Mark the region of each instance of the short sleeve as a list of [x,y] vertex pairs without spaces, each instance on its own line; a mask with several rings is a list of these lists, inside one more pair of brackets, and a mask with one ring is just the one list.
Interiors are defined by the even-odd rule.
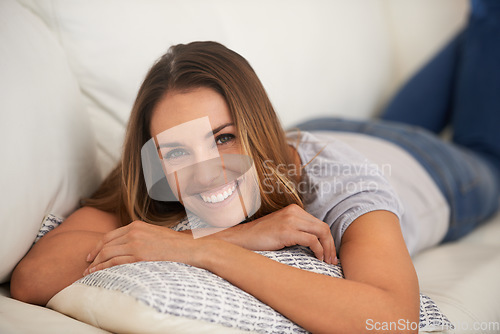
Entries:
[[381,210],[390,211],[401,219],[403,212],[403,207],[400,200],[388,181],[382,174],[377,165],[371,162],[351,147],[325,134],[317,135],[306,132],[300,132],[300,141],[290,140],[295,144],[303,165],[305,165],[302,179],[298,185],[298,189],[303,199],[306,211],[329,225],[333,235],[337,252],[339,251],[342,236],[351,223],[363,214],[373,211]]

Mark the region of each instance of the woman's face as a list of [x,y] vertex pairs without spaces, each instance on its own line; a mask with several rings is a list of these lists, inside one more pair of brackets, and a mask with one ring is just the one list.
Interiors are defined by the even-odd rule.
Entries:
[[150,127],[151,134],[155,137],[158,152],[161,157],[164,171],[171,189],[186,208],[207,223],[217,227],[229,227],[237,224],[256,211],[260,205],[260,200],[255,170],[250,158],[242,154],[242,148],[227,104],[224,98],[214,90],[207,88],[198,88],[187,91],[172,91],[162,98],[154,110]]

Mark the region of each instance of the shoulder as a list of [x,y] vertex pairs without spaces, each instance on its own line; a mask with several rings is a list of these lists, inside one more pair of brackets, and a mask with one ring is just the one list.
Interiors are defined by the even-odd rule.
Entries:
[[312,161],[315,164],[337,164],[348,165],[365,163],[367,159],[363,154],[343,141],[337,138],[335,131],[317,131],[313,132],[301,131],[299,132],[291,132],[287,133],[287,138],[290,144],[294,146],[299,154],[303,164],[310,165]]
[[122,226],[121,225],[117,215],[94,208],[90,207],[82,207],[74,212],[66,219],[63,222],[59,227],[51,231],[52,236],[60,233],[72,231],[85,231],[106,233]]

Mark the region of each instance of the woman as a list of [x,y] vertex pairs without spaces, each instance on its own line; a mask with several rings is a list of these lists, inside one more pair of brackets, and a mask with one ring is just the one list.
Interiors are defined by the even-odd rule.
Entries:
[[[404,319],[414,323],[419,319],[419,292],[416,274],[402,236],[397,215],[399,207],[393,204],[395,213],[376,209],[356,218],[343,235],[339,249],[346,280],[335,279],[283,265],[248,250],[274,250],[297,244],[310,247],[317,257],[329,263],[336,263],[335,245],[328,225],[305,211],[297,185],[300,181],[301,174],[287,171],[298,171],[309,161],[301,161],[296,149],[289,144],[260,82],[248,63],[240,56],[217,43],[202,42],[175,46],[151,68],[138,93],[128,126],[121,163],[104,182],[88,204],[71,215],[62,225],[39,240],[13,272],[11,291],[14,298],[43,305],[56,293],[89,272],[114,265],[142,260],[168,260],[182,262],[210,270],[253,295],[312,332],[362,330],[367,317],[384,321]],[[249,222],[203,238],[193,238],[188,232],[177,232],[165,227],[173,226],[187,214],[180,201],[161,202],[150,199],[142,171],[141,149],[151,139],[161,137],[164,131],[204,118],[208,118],[220,154],[246,154],[252,159],[260,181],[261,205]],[[186,149],[181,139],[177,146],[166,148],[170,150]],[[264,187],[264,180],[277,188],[273,192]],[[190,150],[190,154],[200,161],[198,151]],[[392,193],[385,195],[392,202],[397,202]],[[299,300],[303,308],[295,307]]]
[[[311,332],[361,332],[366,330],[366,320],[419,322],[419,292],[418,281],[401,228],[404,215],[398,198],[377,167],[367,163],[349,147],[330,137],[324,146],[327,134],[292,133],[285,135],[260,82],[248,63],[240,56],[217,43],[199,42],[174,47],[151,68],[137,96],[128,126],[121,162],[85,206],[66,219],[62,225],[42,238],[19,264],[12,276],[11,291],[13,297],[27,302],[44,305],[53,295],[84,275],[115,265],[144,260],[165,260],[182,262],[209,270],[256,297]],[[255,168],[260,203],[244,214],[245,224],[225,223],[222,231],[202,238],[193,238],[190,231],[178,232],[165,227],[174,227],[195,206],[185,207],[185,194],[207,199],[221,187],[245,184],[238,176],[223,184],[213,182],[214,174],[204,174],[205,168],[197,168],[213,158],[224,160],[225,155],[247,156]],[[342,262],[345,280],[331,278],[277,263],[249,250],[275,250],[297,244],[310,247],[315,256],[331,264],[337,263],[337,253]],[[187,136],[176,142],[160,140],[164,132],[204,119],[202,128],[209,124],[217,151],[214,156],[202,157],[206,152],[185,144]],[[148,164],[140,152],[151,139],[155,143],[168,186],[177,201],[158,201],[145,180]],[[199,187],[193,192],[184,181],[181,169],[170,171],[164,161],[171,157],[178,159],[191,159],[198,172],[190,171],[191,181]],[[475,166],[492,178],[497,177],[485,159],[474,155]],[[476,211],[486,211],[485,218],[497,209],[489,202]],[[216,201],[238,204],[237,197],[229,196]],[[320,186],[333,183],[337,188],[326,191]],[[483,197],[498,196],[498,187]],[[336,167],[316,174],[318,167]],[[421,168],[433,179],[433,173],[422,164]],[[480,183],[479,194],[485,194]],[[444,194],[437,182],[435,187]],[[450,230],[456,230],[452,221]]]

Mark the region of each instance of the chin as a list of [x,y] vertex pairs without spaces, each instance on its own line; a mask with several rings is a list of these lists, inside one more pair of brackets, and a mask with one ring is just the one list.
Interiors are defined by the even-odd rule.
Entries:
[[198,216],[201,220],[208,224],[212,227],[225,228],[231,227],[237,225],[246,219],[243,213],[241,206],[238,206],[232,210],[227,208],[218,212],[214,214],[213,212],[210,214],[203,212],[204,213],[198,212],[199,213],[194,212],[194,214]]

